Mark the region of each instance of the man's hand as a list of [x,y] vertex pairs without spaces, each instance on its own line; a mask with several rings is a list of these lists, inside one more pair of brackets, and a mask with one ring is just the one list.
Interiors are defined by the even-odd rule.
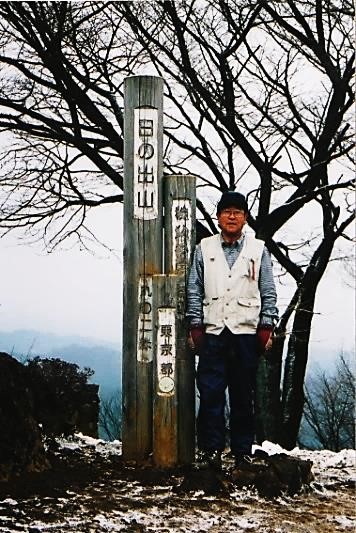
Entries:
[[265,353],[263,352],[268,351],[272,348],[272,336],[273,328],[270,326],[260,326],[257,330],[257,335],[258,345],[261,353]]
[[197,325],[195,326],[191,326],[189,332],[188,341],[188,345],[191,350],[196,352],[198,354],[203,345],[205,334],[205,327],[202,325]]

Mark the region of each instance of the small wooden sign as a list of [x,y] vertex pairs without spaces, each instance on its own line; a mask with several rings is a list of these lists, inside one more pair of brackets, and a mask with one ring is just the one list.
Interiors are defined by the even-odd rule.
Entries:
[[134,111],[134,218],[149,220],[154,219],[158,217],[158,132],[158,110],[151,108],[136,108]]
[[138,295],[139,303],[138,309],[139,311],[138,318],[137,337],[137,361],[142,362],[151,362],[153,358],[153,341],[152,318],[152,276],[140,276],[139,281]]
[[176,327],[175,323],[176,319],[176,308],[158,308],[158,317],[157,340],[156,344],[157,354],[156,360],[157,362],[157,377],[158,389],[157,393],[172,396],[175,390],[176,360]]
[[172,199],[172,211],[171,215],[172,225],[172,270],[178,273],[184,272],[190,263],[191,242],[192,234],[192,202],[188,199]]

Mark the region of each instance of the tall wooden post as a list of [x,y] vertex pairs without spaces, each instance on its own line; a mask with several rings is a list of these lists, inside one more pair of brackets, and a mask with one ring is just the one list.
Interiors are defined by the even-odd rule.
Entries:
[[196,208],[196,177],[188,175],[171,175],[164,178],[165,238],[165,272],[169,275],[178,274],[176,292],[176,375],[175,379],[177,410],[176,428],[177,442],[177,460],[179,464],[189,464],[194,460],[195,446],[195,364],[194,357],[187,346],[187,331],[185,319],[187,279],[193,250],[195,246]]
[[153,341],[152,300],[152,276],[162,271],[162,162],[163,140],[163,79],[151,76],[133,76],[125,79],[124,154],[124,283],[123,306],[123,456],[125,460],[143,461],[152,451]]

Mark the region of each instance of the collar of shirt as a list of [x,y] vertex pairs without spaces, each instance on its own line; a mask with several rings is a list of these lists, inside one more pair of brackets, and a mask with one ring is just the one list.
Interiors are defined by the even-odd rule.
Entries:
[[223,238],[221,232],[220,234],[220,238],[221,244],[223,248],[237,248],[241,246],[245,238],[245,234],[243,233],[239,239],[230,244],[230,243],[225,242]]

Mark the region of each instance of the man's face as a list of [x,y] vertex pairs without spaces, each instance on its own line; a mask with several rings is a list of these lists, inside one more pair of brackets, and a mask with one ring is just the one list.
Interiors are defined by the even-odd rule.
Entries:
[[217,215],[219,227],[221,228],[223,234],[230,238],[239,237],[246,222],[247,218],[247,213],[244,211],[235,207],[229,207],[224,209]]

